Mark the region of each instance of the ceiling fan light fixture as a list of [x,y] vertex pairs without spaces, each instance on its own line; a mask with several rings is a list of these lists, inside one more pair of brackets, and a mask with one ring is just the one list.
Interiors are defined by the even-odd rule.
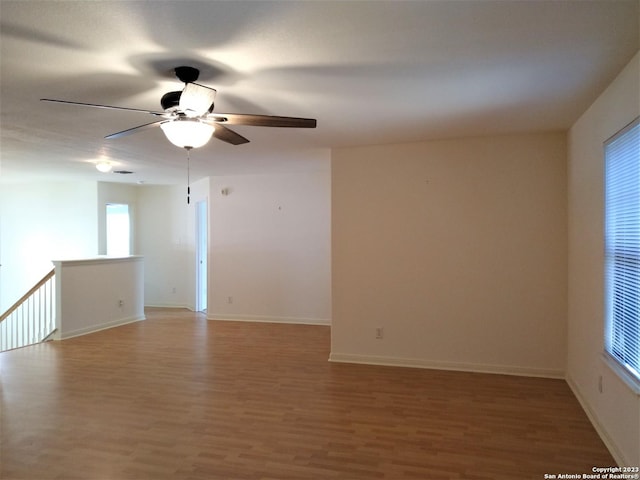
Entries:
[[160,126],[169,141],[180,148],[198,148],[204,146],[210,139],[215,129],[214,126],[194,119],[185,118],[162,123]]
[[107,173],[111,171],[113,167],[113,166],[110,162],[106,161],[100,161],[95,164],[97,170],[103,173]]

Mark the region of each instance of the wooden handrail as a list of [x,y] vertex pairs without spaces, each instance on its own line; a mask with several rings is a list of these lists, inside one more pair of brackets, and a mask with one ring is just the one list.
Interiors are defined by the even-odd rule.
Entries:
[[8,317],[30,296],[46,283],[50,279],[54,276],[55,272],[55,268],[48,273],[38,282],[26,293],[18,300],[4,313],[0,317],[0,323]]

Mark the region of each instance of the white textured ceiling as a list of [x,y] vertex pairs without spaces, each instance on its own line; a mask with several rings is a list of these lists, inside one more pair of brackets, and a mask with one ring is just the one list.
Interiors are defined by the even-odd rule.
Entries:
[[[184,182],[186,152],[170,144],[158,128],[119,139],[103,140],[105,135],[155,120],[144,114],[40,103],[42,97],[155,110],[163,93],[183,88],[170,69],[184,64],[201,68],[200,82],[218,89],[215,112],[268,114],[317,118],[318,129],[234,128],[252,142],[234,147],[213,138],[208,145],[191,153],[192,179],[210,175],[323,168],[330,147],[419,141],[425,139],[567,129],[640,48],[640,4],[639,0],[549,1],[461,1],[68,1],[0,0],[0,64],[1,160],[0,181],[34,180],[43,178],[162,183]],[[108,158],[119,168],[136,172],[129,176],[99,174],[91,164],[100,158]]]

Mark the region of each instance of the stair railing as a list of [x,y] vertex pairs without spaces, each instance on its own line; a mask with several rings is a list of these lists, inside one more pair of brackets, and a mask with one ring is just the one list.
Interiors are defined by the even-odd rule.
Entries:
[[42,342],[51,336],[55,331],[55,269],[53,269],[47,274],[5,312],[0,317],[0,352]]

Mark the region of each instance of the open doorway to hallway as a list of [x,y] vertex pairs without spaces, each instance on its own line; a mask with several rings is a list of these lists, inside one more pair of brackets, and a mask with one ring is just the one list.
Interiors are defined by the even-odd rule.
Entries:
[[207,310],[207,303],[208,253],[208,217],[207,199],[196,202],[196,311],[202,312]]

